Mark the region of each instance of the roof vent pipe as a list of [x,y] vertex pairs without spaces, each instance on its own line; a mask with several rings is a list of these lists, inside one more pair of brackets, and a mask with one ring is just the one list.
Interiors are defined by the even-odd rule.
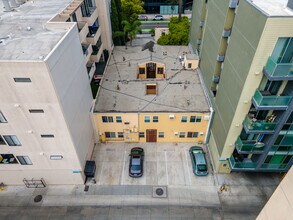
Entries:
[[4,7],[5,10],[3,11],[6,12],[12,11],[11,6],[10,8],[9,0],[2,0]]
[[19,5],[17,4],[15,0],[9,0],[11,7],[14,8],[19,7]]
[[287,4],[287,7],[293,10],[293,0],[289,0]]

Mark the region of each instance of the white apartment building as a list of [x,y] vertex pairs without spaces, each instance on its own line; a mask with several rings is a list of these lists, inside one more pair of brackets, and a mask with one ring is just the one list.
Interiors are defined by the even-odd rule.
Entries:
[[94,75],[96,66],[104,59],[105,51],[111,51],[112,46],[111,29],[109,14],[109,2],[100,0],[81,0],[77,1],[67,0],[44,0],[22,1],[20,5],[14,0],[1,0],[0,5],[0,142],[0,182],[9,185],[20,185],[25,180],[43,180],[48,184],[83,184],[85,180],[84,169],[86,161],[90,159],[95,140],[92,123],[91,112],[93,101],[90,82]]

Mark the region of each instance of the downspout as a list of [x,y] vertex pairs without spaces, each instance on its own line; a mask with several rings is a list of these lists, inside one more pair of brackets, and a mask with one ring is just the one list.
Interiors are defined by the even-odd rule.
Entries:
[[211,134],[210,129],[211,125],[213,120],[214,114],[215,113],[213,108],[211,106],[210,108],[210,116],[208,124],[206,133],[206,137],[204,141],[204,144],[208,144],[207,143],[209,139]]

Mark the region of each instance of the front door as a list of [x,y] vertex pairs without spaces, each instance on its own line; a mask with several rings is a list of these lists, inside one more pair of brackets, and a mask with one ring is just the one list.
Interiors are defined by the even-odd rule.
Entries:
[[148,63],[146,64],[147,72],[147,78],[156,78],[156,63]]
[[157,130],[155,129],[147,129],[146,132],[146,142],[157,142]]

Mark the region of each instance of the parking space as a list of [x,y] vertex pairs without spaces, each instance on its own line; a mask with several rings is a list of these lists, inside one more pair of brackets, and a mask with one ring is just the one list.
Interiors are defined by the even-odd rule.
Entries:
[[[93,158],[96,162],[97,167],[95,179],[96,179],[96,184],[101,185],[162,185],[203,186],[201,185],[210,186],[214,185],[214,180],[213,175],[211,172],[211,168],[209,165],[209,175],[202,177],[195,176],[192,171],[192,165],[188,150],[193,145],[190,143],[108,143],[96,144]],[[141,147],[145,150],[144,167],[144,173],[142,177],[136,178],[129,177],[128,173],[130,149],[134,147]],[[207,160],[209,160],[207,153]]]

